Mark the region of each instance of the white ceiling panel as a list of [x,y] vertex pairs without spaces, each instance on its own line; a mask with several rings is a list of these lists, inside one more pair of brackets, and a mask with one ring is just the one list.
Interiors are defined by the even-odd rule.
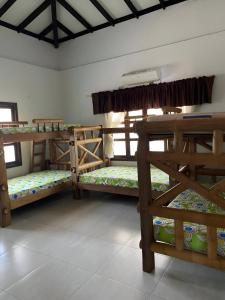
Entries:
[[2,7],[7,1],[8,0],[0,0],[0,7]]
[[86,29],[82,24],[78,21],[65,9],[59,4],[57,6],[57,16],[59,21],[74,33],[82,31]]
[[126,15],[130,14],[130,11],[128,7],[124,1],[118,0],[99,0],[99,1],[106,10],[112,14],[110,15],[114,18],[118,18],[123,16]]
[[135,5],[138,10],[140,10],[153,6],[157,4],[159,4],[159,0],[134,0],[132,1],[134,5]]
[[30,24],[26,27],[26,29],[32,31],[36,33],[39,33],[48,26],[52,22],[51,19],[51,10],[49,6],[45,11],[44,11]]
[[14,25],[18,25],[34,10],[44,1],[42,0],[17,0],[9,9],[1,18],[1,20],[5,21]]
[[89,0],[67,0],[68,3],[83,17],[93,26],[95,26],[106,22],[106,20],[102,15],[94,6]]

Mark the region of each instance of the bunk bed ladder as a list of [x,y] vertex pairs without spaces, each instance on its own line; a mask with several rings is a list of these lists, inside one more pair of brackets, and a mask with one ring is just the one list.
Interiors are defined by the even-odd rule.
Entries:
[[46,140],[41,140],[43,141],[32,141],[32,149],[31,166],[31,172],[40,171],[45,169],[46,148]]

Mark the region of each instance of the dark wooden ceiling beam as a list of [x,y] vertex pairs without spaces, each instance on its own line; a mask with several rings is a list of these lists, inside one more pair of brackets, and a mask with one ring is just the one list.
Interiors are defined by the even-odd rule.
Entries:
[[[2,26],[6,28],[10,29],[14,31],[17,31],[17,26],[11,24],[7,22],[0,20],[0,26]],[[39,39],[39,34],[34,33],[25,29],[22,29],[21,32],[22,33],[29,36]],[[42,40],[48,43],[53,44],[53,40],[49,38],[43,37]]]
[[167,8],[166,7],[164,0],[159,0],[160,4],[163,9]]
[[[141,10],[138,11],[138,15],[141,16],[151,13],[158,10],[162,9],[160,2],[159,4],[157,4],[148,8]],[[59,38],[59,43],[62,43],[72,39],[74,39],[87,34],[90,32],[87,30],[83,30],[83,31],[73,34],[72,36],[64,37],[60,39]],[[135,16],[133,13],[116,19],[114,19],[115,24],[118,24],[135,18]],[[93,31],[94,32],[111,26],[112,25],[108,22],[92,27]],[[165,2],[166,7],[167,7],[180,3],[187,1],[189,0],[169,0]]]
[[63,0],[57,0],[66,10],[82,24],[89,32],[90,32],[94,31],[92,30],[92,26],[76,11],[67,1]]
[[58,27],[59,28],[66,34],[69,36],[72,36],[74,33],[67,27],[63,24],[61,22],[57,21]]
[[17,0],[8,0],[0,9],[0,17],[2,17],[8,10],[16,1]]
[[45,0],[42,4],[37,7],[30,15],[17,26],[17,31],[20,32],[24,29],[36,18],[50,5],[51,1],[52,0]]
[[40,32],[39,37],[39,39],[43,39],[43,37],[50,33],[52,30],[53,28],[51,23],[50,25],[49,25],[44,29]]
[[57,16],[56,5],[56,0],[51,0],[51,8],[52,22],[53,36],[54,44],[55,48],[58,48],[59,44],[58,31]]
[[124,1],[127,5],[136,18],[140,17],[139,16],[138,11],[135,6],[131,0],[124,0]]
[[113,27],[115,25],[114,20],[112,17],[105,9],[97,0],[89,0],[95,7],[104,17]]

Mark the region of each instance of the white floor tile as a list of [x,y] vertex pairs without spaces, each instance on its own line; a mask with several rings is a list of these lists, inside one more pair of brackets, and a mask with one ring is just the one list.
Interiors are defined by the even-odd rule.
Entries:
[[56,257],[64,261],[73,265],[89,271],[95,273],[105,262],[109,260],[121,250],[122,246],[117,244],[115,244],[108,242],[83,236],[84,237],[79,239],[79,240],[68,246],[64,246],[62,245],[55,249],[56,251],[53,253],[52,251],[52,256]]
[[3,292],[1,293],[0,291],[0,300],[19,300],[17,299],[11,295],[5,292]]
[[98,274],[111,279],[119,281],[129,286],[140,290],[144,292],[151,293],[153,289],[160,279],[163,273],[168,265],[170,258],[162,255],[156,255],[156,267],[155,271],[151,274],[144,273],[142,270],[141,250],[136,249],[128,247],[125,247],[115,256],[98,271]]
[[116,300],[123,300],[127,299],[132,300],[147,300],[146,295],[134,289],[121,284],[117,282],[100,276],[94,275],[90,281],[89,281],[83,286],[72,296],[70,300]]
[[71,300],[109,300],[113,299],[150,300],[209,300],[214,299],[225,300],[225,273],[198,265],[193,264],[156,254],[156,269],[152,274],[142,273],[142,267],[141,250],[139,249],[140,231],[139,217],[136,211],[136,200],[102,193],[84,194],[86,198],[78,201],[73,200],[70,193],[64,193],[23,208],[14,212],[12,225],[6,228],[0,228],[0,300],[67,300],[71,297]]
[[225,299],[225,273],[220,271],[205,267],[201,265],[194,264],[174,259],[168,268],[156,288],[154,294],[166,299],[179,299],[184,300],[191,299],[196,300],[205,299],[209,300],[214,299],[218,299],[222,300]]
[[79,269],[73,267],[65,263],[61,262],[54,261],[43,266],[34,271],[24,278],[9,288],[7,292],[14,296],[19,300],[58,300],[67,299],[85,282],[91,277],[90,273],[86,271]]
[[32,271],[48,261],[49,257],[43,255],[38,253],[33,252],[29,250],[19,246],[15,246],[15,247],[6,252],[0,256],[0,288],[5,289],[11,285],[25,276]]

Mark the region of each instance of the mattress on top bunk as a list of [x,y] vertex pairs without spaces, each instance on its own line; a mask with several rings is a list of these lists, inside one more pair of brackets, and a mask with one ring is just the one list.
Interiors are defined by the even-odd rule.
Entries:
[[[94,171],[83,174],[80,177],[80,182],[88,184],[109,185],[119,187],[138,188],[138,180],[137,169],[136,167],[122,166],[112,166],[98,169]],[[168,190],[169,184],[169,176],[162,171],[154,167],[151,167],[151,171],[152,189],[156,191],[164,191]]]
[[71,180],[71,173],[70,171],[58,170],[46,170],[44,171],[36,172],[28,174],[29,175],[21,176],[16,178],[10,179],[8,181],[9,196],[12,201],[18,200],[23,197],[33,194],[35,194],[43,190],[49,189],[60,184],[68,182]]
[[[206,200],[206,199],[190,189],[183,192],[174,199],[167,207],[190,210],[199,212],[210,213],[216,214],[225,215],[225,211],[213,203]],[[202,253],[207,253],[207,226],[188,222],[184,222],[184,244],[186,249],[191,250]],[[170,244],[175,245],[174,220],[159,217],[155,217],[153,221],[154,225],[154,230],[155,240],[163,242]],[[225,229],[217,228],[217,251],[218,255],[225,256]],[[225,198],[225,193],[223,193],[223,197]]]
[[46,125],[44,131],[44,126],[42,125],[39,126],[39,130],[37,126],[33,126],[15,127],[10,127],[0,128],[0,133],[4,134],[8,134],[25,133],[29,133],[44,132],[61,131],[69,130],[67,129],[70,127],[80,127],[80,125],[78,124],[59,124],[59,128],[57,124],[54,124],[53,129],[51,125]]

